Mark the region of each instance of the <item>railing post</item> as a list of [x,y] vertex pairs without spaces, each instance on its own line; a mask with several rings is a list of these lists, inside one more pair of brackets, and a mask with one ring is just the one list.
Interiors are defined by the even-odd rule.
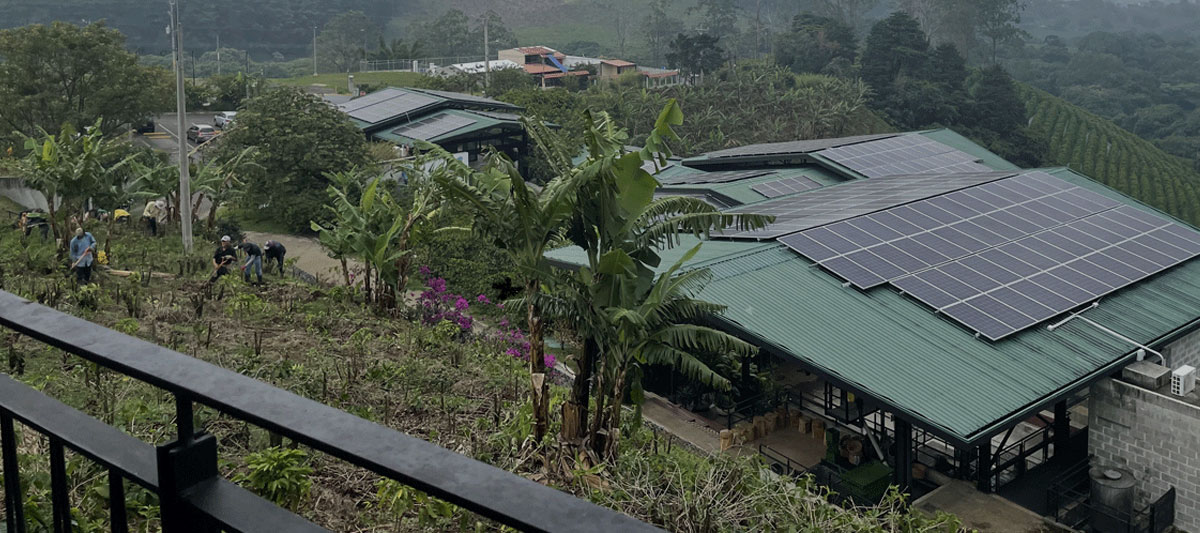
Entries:
[[110,531],[113,533],[128,533],[128,527],[124,487],[123,479],[119,471],[114,468],[110,468],[108,473],[110,520]]
[[162,526],[164,533],[204,533],[212,530],[203,518],[193,516],[184,502],[184,494],[197,484],[218,475],[216,438],[209,433],[194,434],[192,422],[192,402],[188,399],[176,394],[178,440],[157,447],[156,451]]
[[51,511],[53,528],[54,533],[68,533],[72,532],[71,525],[69,491],[65,466],[65,451],[63,443],[55,437],[50,437],[49,450],[50,460],[51,493],[52,507]]
[[24,495],[21,490],[18,459],[13,418],[7,414],[0,414],[0,448],[2,448],[4,477],[4,499],[6,511],[6,530],[11,533],[22,533],[26,531],[23,508]]

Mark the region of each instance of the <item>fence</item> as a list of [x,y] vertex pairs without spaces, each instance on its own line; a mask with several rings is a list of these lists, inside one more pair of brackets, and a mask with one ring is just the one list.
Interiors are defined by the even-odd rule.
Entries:
[[1176,490],[1172,487],[1144,508],[1125,513],[1094,501],[1091,495],[1090,458],[1067,468],[1047,489],[1047,508],[1055,522],[1077,530],[1099,530],[1124,533],[1163,533],[1174,523]]
[[[483,56],[457,56],[453,57],[420,58],[412,59],[360,60],[359,72],[386,71],[397,71],[429,73],[431,65],[442,67],[453,64],[461,63],[482,62]],[[414,70],[414,61],[416,65]]]
[[397,481],[508,526],[525,531],[660,531],[652,526],[435,445],[197,359],[96,325],[0,291],[0,327],[6,328],[173,394],[176,408],[176,440],[156,447],[126,434],[10,378],[0,374],[0,452],[2,456],[7,532],[23,533],[26,529],[16,443],[16,422],[49,438],[52,526],[56,533],[71,531],[71,507],[64,451],[70,449],[108,470],[111,531],[128,531],[124,499],[126,479],[157,494],[163,530],[168,533],[199,531],[257,532],[262,531],[314,532],[326,530],[237,486],[219,476],[216,438],[193,428],[193,404],[201,404],[382,476]]

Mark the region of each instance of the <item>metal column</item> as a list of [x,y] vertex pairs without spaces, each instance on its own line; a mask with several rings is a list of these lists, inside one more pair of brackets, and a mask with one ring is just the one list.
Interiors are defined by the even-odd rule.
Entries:
[[1070,417],[1066,402],[1064,399],[1055,404],[1054,409],[1053,439],[1054,451],[1054,459],[1059,460],[1065,460],[1069,459],[1070,445]]
[[977,473],[977,487],[980,492],[992,492],[993,460],[990,441],[978,446],[977,462],[978,466]]
[[894,450],[894,482],[902,492],[907,492],[912,484],[913,451],[912,430],[911,424],[895,416],[893,419],[895,436]]

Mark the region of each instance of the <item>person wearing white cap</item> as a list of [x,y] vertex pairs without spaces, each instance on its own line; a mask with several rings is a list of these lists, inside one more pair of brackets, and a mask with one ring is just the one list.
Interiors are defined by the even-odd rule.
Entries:
[[165,200],[160,199],[153,202],[148,202],[143,212],[143,220],[151,232],[152,236],[157,236],[158,223],[166,218],[166,204]]
[[210,278],[210,282],[215,280],[221,276],[229,273],[228,266],[236,262],[237,258],[236,249],[232,246],[230,236],[226,235],[221,238],[220,246],[213,255],[213,259],[214,275]]

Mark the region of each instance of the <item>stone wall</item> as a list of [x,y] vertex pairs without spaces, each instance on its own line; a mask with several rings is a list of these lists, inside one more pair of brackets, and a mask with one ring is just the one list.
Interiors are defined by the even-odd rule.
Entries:
[[1166,355],[1172,368],[1177,368],[1183,365],[1190,365],[1200,369],[1200,330],[1197,330],[1172,343],[1163,350],[1164,355]]
[[1170,486],[1176,487],[1176,527],[1185,531],[1200,532],[1200,406],[1113,379],[1105,379],[1092,386],[1089,402],[1089,449],[1094,458],[1093,466],[1125,468],[1132,471],[1138,482],[1138,508],[1161,496]]

